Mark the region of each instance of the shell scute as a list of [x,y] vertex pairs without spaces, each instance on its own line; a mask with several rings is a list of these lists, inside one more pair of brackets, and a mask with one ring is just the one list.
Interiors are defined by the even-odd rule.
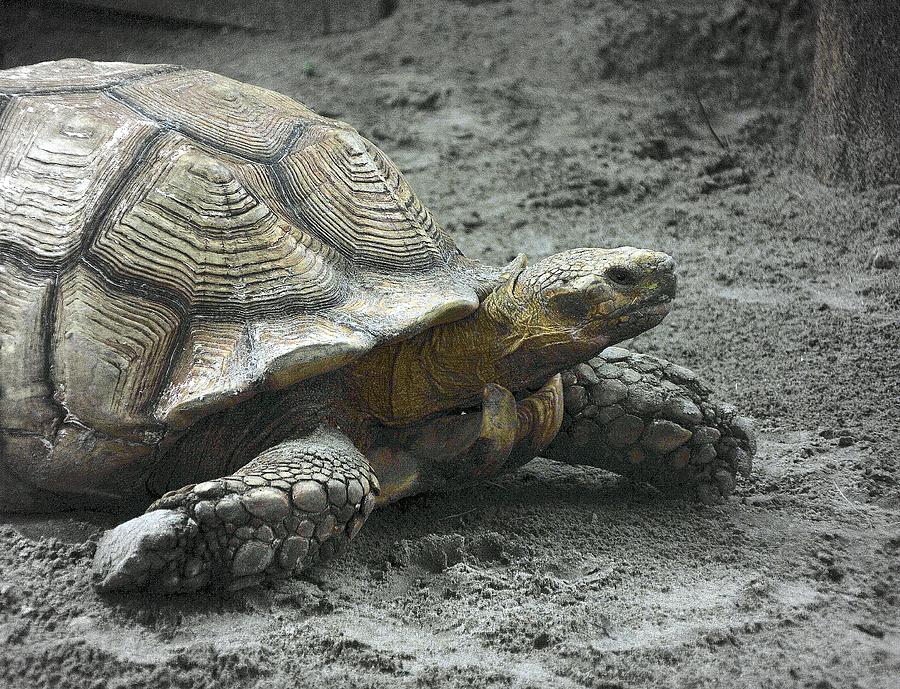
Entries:
[[302,314],[338,304],[342,298],[342,283],[332,266],[315,252],[315,242],[299,228],[284,221],[262,199],[241,181],[238,163],[221,160],[174,133],[165,140],[130,181],[115,214],[108,217],[85,252],[91,263],[122,285],[145,283],[180,305],[186,315],[203,315],[217,321],[243,322],[269,314]]
[[0,428],[29,433],[48,434],[60,415],[49,396],[48,365],[48,350],[45,333],[50,324],[51,309],[53,301],[54,278],[48,276],[34,275],[15,265],[0,265],[0,360],[2,366],[0,380]]
[[313,141],[305,140],[276,164],[276,170],[283,181],[284,201],[300,223],[328,241],[347,259],[372,271],[391,274],[418,273],[446,265],[456,247],[438,228],[430,213],[419,201],[398,170],[379,149],[354,132],[332,129],[324,131]]
[[227,153],[257,161],[273,160],[313,122],[328,122],[292,99],[268,90],[204,71],[184,70],[141,79],[112,89],[113,96],[142,114],[195,139]]
[[79,265],[60,276],[55,316],[54,345],[52,363],[55,386],[54,395],[67,412],[82,424],[111,436],[126,437],[137,442],[142,440],[148,421],[146,410],[161,384],[167,361],[177,340],[180,315],[171,308],[140,295],[117,290],[86,266]]
[[102,208],[109,194],[147,140],[159,130],[151,122],[135,120],[134,114],[100,94],[70,94],[65,100],[57,97],[24,97],[15,99],[0,115],[0,246],[37,268],[49,269],[78,253],[83,235],[91,220]]
[[118,62],[94,62],[77,58],[70,58],[52,62],[44,62],[0,71],[0,93],[12,94],[67,93],[78,91],[101,90],[121,83],[125,81],[165,72],[178,71],[183,68],[170,65],[149,64],[143,65]]

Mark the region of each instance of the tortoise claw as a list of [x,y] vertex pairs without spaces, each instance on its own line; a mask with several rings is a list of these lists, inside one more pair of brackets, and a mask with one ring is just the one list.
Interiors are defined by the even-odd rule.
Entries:
[[515,444],[518,425],[516,400],[511,392],[504,387],[494,384],[487,384],[483,390],[482,417],[478,436],[468,451],[476,464],[474,476],[478,478],[487,478],[498,474],[503,468]]
[[201,589],[208,581],[208,563],[189,554],[199,531],[198,523],[181,510],[159,509],[134,518],[106,532],[99,541],[93,564],[94,587],[100,592],[133,591],[151,587],[169,591],[183,591]]
[[564,417],[564,395],[561,374],[555,374],[541,388],[518,403],[518,426],[516,436],[516,444],[524,443],[528,451],[535,455],[547,448],[557,435],[562,425]]

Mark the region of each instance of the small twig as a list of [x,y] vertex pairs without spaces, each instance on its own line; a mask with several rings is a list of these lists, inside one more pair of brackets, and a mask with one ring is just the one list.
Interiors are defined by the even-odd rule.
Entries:
[[695,98],[697,102],[706,124],[710,132],[721,148],[728,152],[729,148],[727,140],[723,142],[723,139],[719,137],[712,125],[709,115],[698,94],[694,93]]
[[522,515],[511,517],[505,520],[506,523],[510,523],[523,520],[524,519],[528,519],[532,517],[532,515],[526,514],[527,515]]
[[450,519],[463,516],[470,513],[474,512],[479,508],[473,508],[466,511],[456,514],[454,514],[439,518],[438,521],[441,521]]
[[859,510],[865,509],[860,505],[851,501],[844,493],[837,484],[834,480],[832,482],[835,488],[841,497],[852,509]]

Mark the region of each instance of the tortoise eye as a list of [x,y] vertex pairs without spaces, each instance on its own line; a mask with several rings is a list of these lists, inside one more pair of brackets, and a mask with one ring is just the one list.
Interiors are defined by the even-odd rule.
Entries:
[[605,271],[605,276],[609,279],[621,285],[628,286],[632,286],[637,284],[639,279],[636,273],[633,271],[621,266],[612,266]]

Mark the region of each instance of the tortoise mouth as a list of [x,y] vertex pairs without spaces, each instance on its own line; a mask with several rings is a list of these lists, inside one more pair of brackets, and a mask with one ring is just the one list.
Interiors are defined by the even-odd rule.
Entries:
[[653,314],[665,316],[668,312],[674,299],[674,294],[667,292],[656,292],[653,295],[640,300],[637,304],[629,304],[619,308],[611,314],[611,318],[615,318],[623,316],[631,316],[636,317]]
[[629,338],[637,335],[658,325],[669,314],[675,296],[671,293],[659,292],[637,304],[626,304],[610,314],[601,322],[588,324],[574,334],[576,340],[602,342],[602,347],[610,346]]
[[674,295],[661,294],[630,314],[632,321],[655,321],[654,325],[660,322],[667,316],[671,309],[674,299]]

